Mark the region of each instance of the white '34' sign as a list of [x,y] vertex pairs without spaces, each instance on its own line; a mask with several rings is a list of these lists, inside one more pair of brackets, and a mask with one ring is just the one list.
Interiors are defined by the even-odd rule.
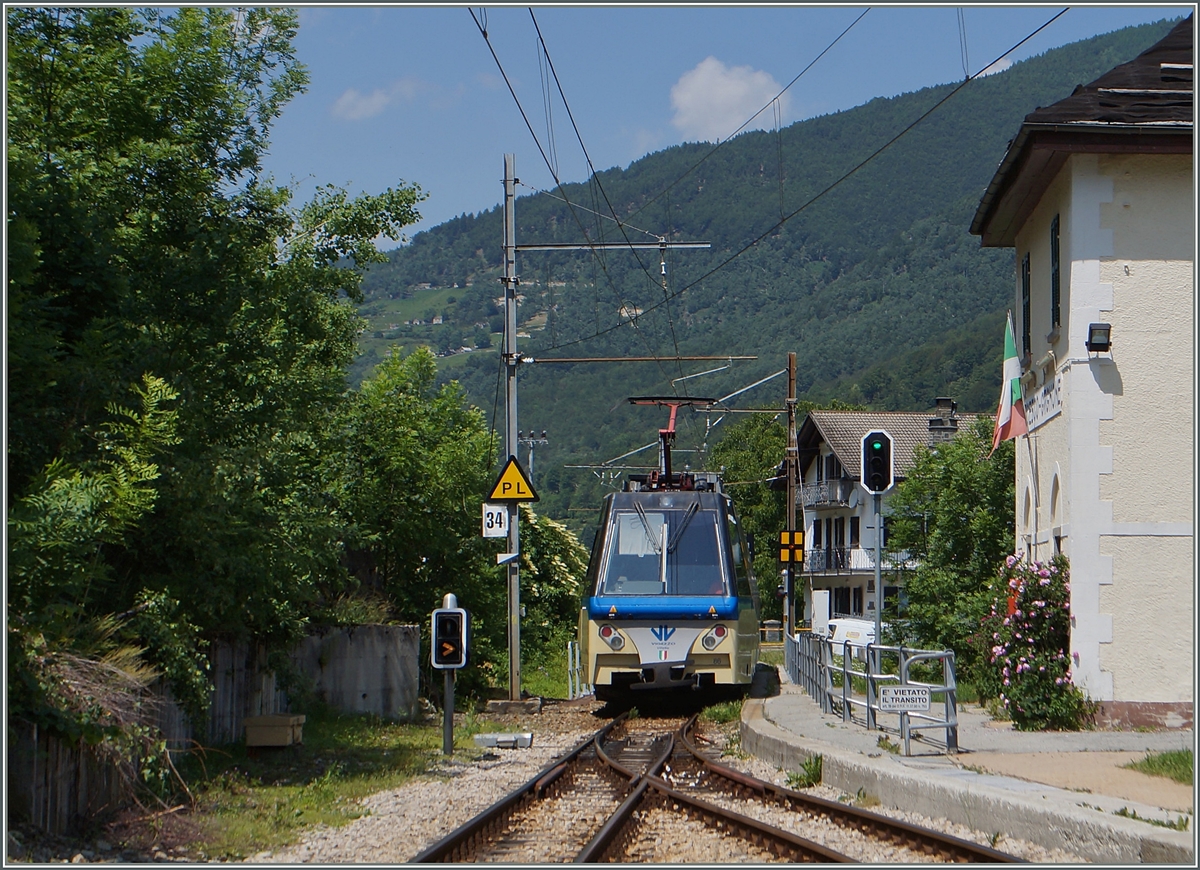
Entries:
[[494,504],[485,502],[482,506],[482,536],[486,538],[506,538],[509,530],[509,510],[506,504]]

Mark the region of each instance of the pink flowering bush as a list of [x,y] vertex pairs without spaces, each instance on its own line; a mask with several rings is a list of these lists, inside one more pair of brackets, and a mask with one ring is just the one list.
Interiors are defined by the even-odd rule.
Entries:
[[1070,590],[1069,563],[1061,554],[1046,562],[1027,562],[1017,553],[1007,557],[996,578],[989,585],[990,607],[981,624],[980,640],[985,649],[981,696],[999,699],[1019,730],[1077,730],[1090,723],[1095,707],[1072,681],[1070,646]]

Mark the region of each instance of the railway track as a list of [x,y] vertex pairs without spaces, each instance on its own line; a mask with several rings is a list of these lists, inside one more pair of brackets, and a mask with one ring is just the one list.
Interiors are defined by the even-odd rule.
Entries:
[[720,763],[696,744],[694,716],[689,719],[630,720],[624,713],[560,757],[523,785],[412,859],[412,863],[502,862],[511,863],[805,862],[854,863],[878,852],[880,842],[888,845],[890,861],[1011,863],[1020,860],[987,847],[841,803],[824,800],[760,781]]

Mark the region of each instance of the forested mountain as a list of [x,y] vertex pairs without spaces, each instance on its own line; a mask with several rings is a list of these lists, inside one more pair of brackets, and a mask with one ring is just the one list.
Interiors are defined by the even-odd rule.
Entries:
[[[522,353],[536,357],[704,354],[758,355],[697,379],[677,380],[719,366],[720,362],[525,365],[520,374],[520,428],[548,429],[551,445],[538,448],[535,478],[546,511],[578,524],[599,501],[594,475],[564,466],[599,463],[654,440],[666,412],[629,406],[624,398],[636,394],[725,396],[785,367],[787,351],[797,352],[800,398],[850,401],[881,409],[926,409],[939,394],[956,397],[961,410],[990,411],[1000,382],[1003,312],[1012,304],[1012,252],[983,248],[967,230],[978,200],[1026,113],[1051,103],[1158,41],[1173,23],[1164,20],[1064,46],[968,84],[902,137],[895,137],[958,87],[944,84],[793,124],[779,131],[745,133],[719,146],[695,142],[663,150],[559,191],[517,198],[517,242],[708,240],[712,249],[667,252],[665,291],[657,251],[520,255]],[[499,364],[501,211],[498,207],[479,215],[464,215],[419,234],[366,275],[364,313],[372,322],[356,372],[359,377],[391,347],[405,352],[422,342],[442,351],[476,348],[439,361],[441,376],[459,379],[474,402],[503,426]],[[786,384],[781,377],[738,398],[738,405],[781,406]],[[703,449],[706,419],[683,414],[679,447]],[[628,461],[652,465],[656,454],[650,449]]]

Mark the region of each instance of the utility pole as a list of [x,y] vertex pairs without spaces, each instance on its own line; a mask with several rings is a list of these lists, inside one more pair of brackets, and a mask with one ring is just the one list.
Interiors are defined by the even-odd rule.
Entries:
[[[796,531],[796,488],[798,472],[798,451],[796,427],[796,356],[794,352],[788,352],[788,391],[787,400],[788,422],[788,442],[786,456],[787,480],[787,529],[791,532]],[[788,560],[786,571],[784,629],[789,635],[795,631],[795,585],[796,581],[795,560]]]
[[[516,343],[517,321],[517,292],[515,226],[515,155],[504,154],[503,275],[505,309],[505,336],[503,356],[506,376],[506,452],[508,456],[516,456],[518,448],[517,411],[517,368],[520,362]],[[520,701],[520,621],[519,556],[507,563],[509,683],[509,701]],[[508,554],[519,554],[519,531],[518,527],[519,503],[509,503],[507,507],[509,515]]]
[[[517,288],[520,282],[516,272],[516,251],[564,251],[642,249],[654,249],[660,252],[664,289],[666,280],[665,253],[667,249],[684,248],[710,248],[709,242],[669,242],[663,236],[655,243],[561,243],[516,245],[515,233],[515,155],[504,154],[503,275],[505,310],[505,337],[503,350],[506,378],[505,406],[506,412],[505,443],[507,456],[516,457],[520,442],[517,418],[517,368],[523,362],[534,362],[520,356],[517,350]],[[520,701],[520,628],[518,503],[509,503],[508,553],[515,556],[507,565],[508,596],[509,680],[509,701]]]

